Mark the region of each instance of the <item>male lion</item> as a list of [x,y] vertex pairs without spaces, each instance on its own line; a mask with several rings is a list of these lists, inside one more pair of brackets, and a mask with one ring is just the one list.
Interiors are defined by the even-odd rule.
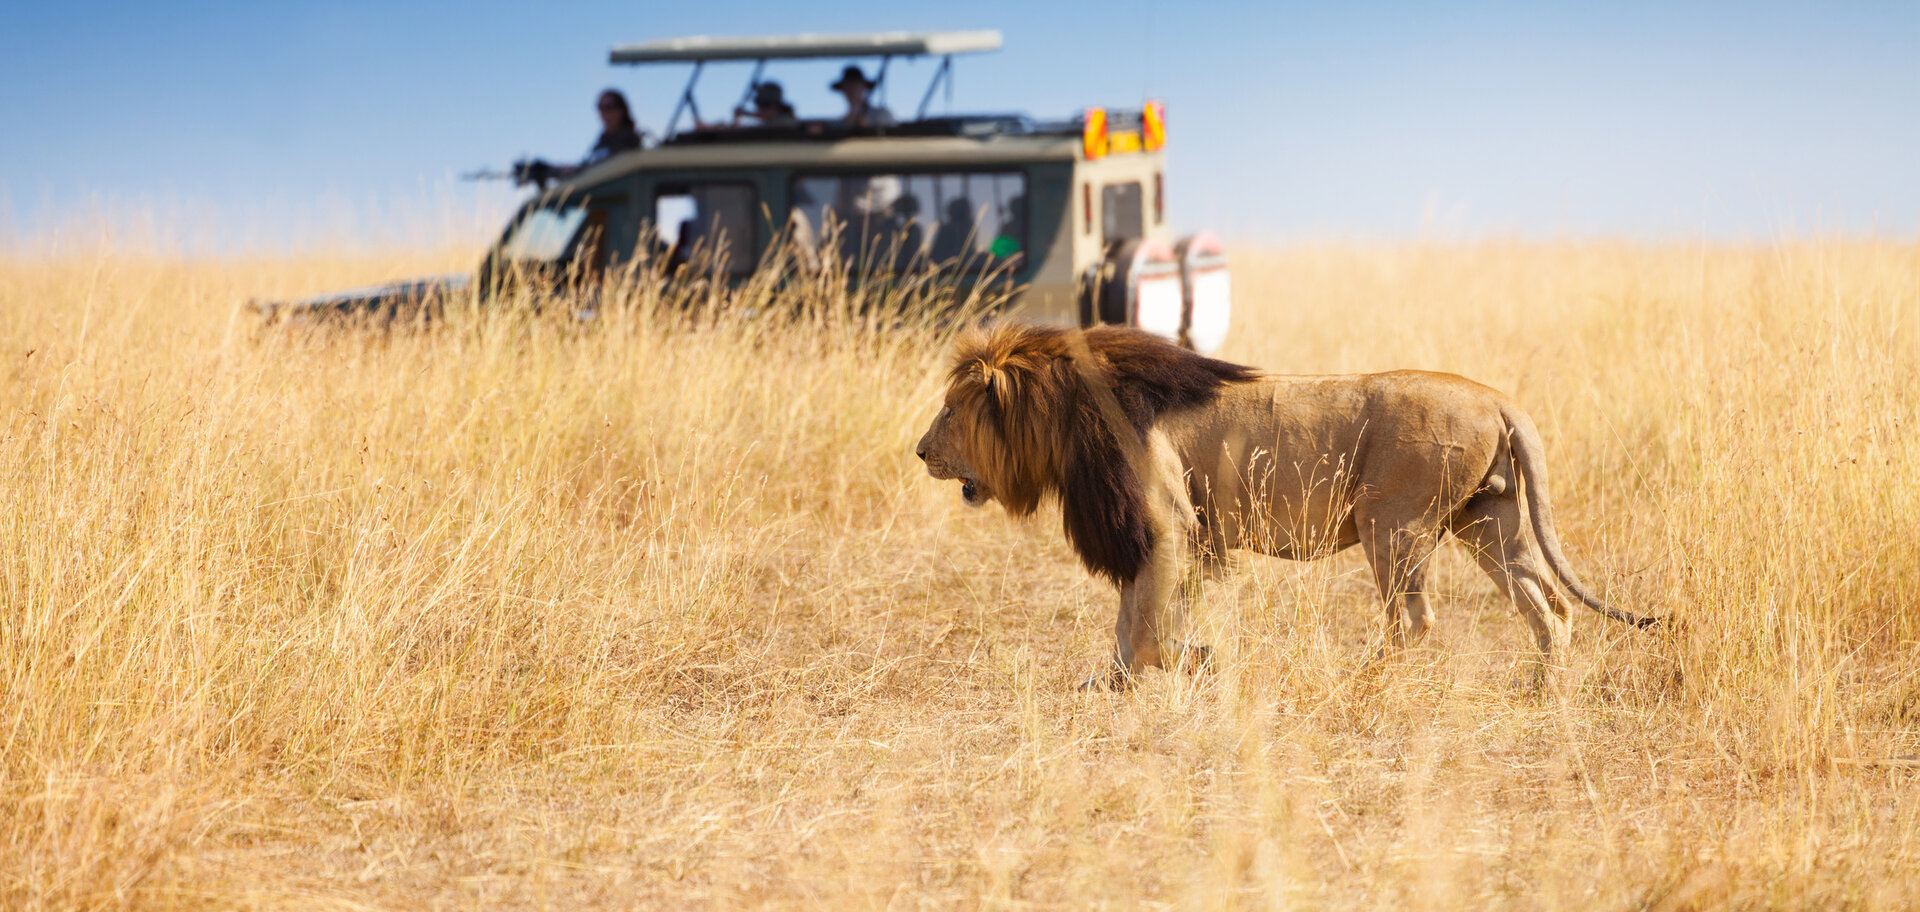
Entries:
[[1163,645],[1161,623],[1183,617],[1187,569],[1217,569],[1226,550],[1238,548],[1293,559],[1314,559],[1359,543],[1369,560],[1386,605],[1388,648],[1423,639],[1430,622],[1423,584],[1427,559],[1445,533],[1461,537],[1530,625],[1542,654],[1536,683],[1568,643],[1570,620],[1555,580],[1589,608],[1640,628],[1657,621],[1610,607],[1585,588],[1560,551],[1550,514],[1542,443],[1532,421],[1505,395],[1456,375],[1413,371],[1347,376],[1277,376],[1195,354],[1134,329],[1101,326],[1087,331],[1007,323],[961,341],[942,408],[915,449],[934,479],[960,479],[962,498],[972,506],[996,499],[1014,516],[1029,515],[1046,496],[1061,501],[1066,538],[1089,570],[1116,582],[1121,591],[1114,670],[1087,683],[1121,688],[1145,667],[1163,666]]

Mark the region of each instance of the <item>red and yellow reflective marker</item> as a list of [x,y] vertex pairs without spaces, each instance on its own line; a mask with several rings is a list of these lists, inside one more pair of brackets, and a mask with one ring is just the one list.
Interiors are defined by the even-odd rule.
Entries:
[[1107,114],[1104,108],[1095,107],[1086,109],[1083,120],[1083,151],[1086,159],[1093,160],[1104,157],[1108,152]]
[[1165,145],[1165,120],[1164,103],[1159,101],[1148,101],[1143,108],[1142,119],[1143,146],[1148,151],[1156,151]]

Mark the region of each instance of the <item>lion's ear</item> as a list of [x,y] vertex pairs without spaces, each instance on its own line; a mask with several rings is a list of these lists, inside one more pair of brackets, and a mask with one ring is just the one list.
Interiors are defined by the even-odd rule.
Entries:
[[981,382],[986,393],[996,406],[1005,406],[1002,397],[1005,390],[1005,385],[1001,376],[1002,372],[989,364],[984,359],[978,362],[981,376]]

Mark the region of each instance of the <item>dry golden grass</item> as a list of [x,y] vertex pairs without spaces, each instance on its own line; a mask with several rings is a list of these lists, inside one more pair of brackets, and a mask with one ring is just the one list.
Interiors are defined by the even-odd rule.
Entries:
[[5,908],[856,907],[1608,909],[1912,907],[1920,896],[1920,771],[1892,759],[1920,755],[1920,449],[1920,247],[1812,242],[1759,249],[1500,244],[1241,252],[1233,359],[1300,373],[1414,367],[1459,371],[1517,394],[1547,434],[1561,535],[1590,582],[1623,606],[1673,615],[1668,632],[1642,635],[1582,613],[1564,703],[1527,696],[1525,627],[1456,546],[1442,550],[1435,644],[1361,677],[1382,613],[1355,555],[1307,565],[1260,559],[1206,594],[1194,621],[1218,662],[1199,678],[1153,674],[1127,696],[1073,690],[1105,657],[1115,595],[1077,567],[1050,520],[1019,524],[926,478],[910,450],[938,394],[939,339],[827,316],[793,325],[731,318],[670,330],[645,302],[584,331],[541,317],[459,314],[433,333],[259,336],[236,301],[470,265],[462,255],[196,263],[108,255],[0,261],[0,900]]

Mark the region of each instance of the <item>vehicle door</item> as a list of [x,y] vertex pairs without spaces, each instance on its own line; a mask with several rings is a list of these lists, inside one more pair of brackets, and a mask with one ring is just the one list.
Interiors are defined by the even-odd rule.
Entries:
[[642,236],[650,257],[667,275],[694,276],[708,275],[731,281],[743,278],[756,268],[774,234],[770,221],[771,203],[763,176],[752,172],[685,172],[652,175],[646,183]]

